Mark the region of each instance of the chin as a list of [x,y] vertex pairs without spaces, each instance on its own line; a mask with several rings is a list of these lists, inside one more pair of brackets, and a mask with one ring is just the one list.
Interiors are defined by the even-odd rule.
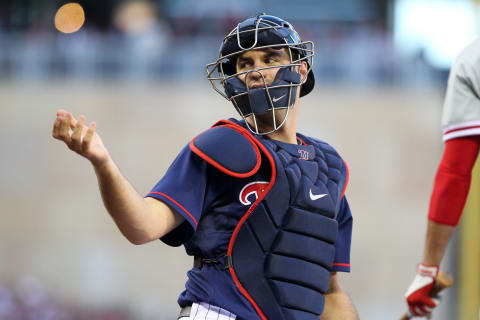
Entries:
[[[273,129],[274,127],[273,122],[274,124],[274,119],[273,115],[271,111],[267,113],[262,115],[256,115],[256,120],[258,127],[264,131],[269,131]],[[282,109],[280,110],[276,110],[275,113],[275,120],[277,127],[281,125],[284,121],[288,121],[284,119],[287,115],[287,109]],[[254,121],[253,116],[248,116],[249,120],[253,125]],[[282,128],[284,127],[283,125]]]

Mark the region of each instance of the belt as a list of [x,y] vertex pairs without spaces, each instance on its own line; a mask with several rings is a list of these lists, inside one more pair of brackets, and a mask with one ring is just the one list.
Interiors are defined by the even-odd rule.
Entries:
[[233,266],[232,261],[232,257],[225,253],[215,258],[206,258],[199,256],[194,256],[194,261],[193,266],[196,268],[202,269],[204,265],[211,265],[218,269],[219,270],[226,270],[230,267]]
[[192,306],[191,305],[187,305],[181,309],[180,313],[177,319],[178,320],[183,319],[181,318],[185,317],[189,318],[190,316]]

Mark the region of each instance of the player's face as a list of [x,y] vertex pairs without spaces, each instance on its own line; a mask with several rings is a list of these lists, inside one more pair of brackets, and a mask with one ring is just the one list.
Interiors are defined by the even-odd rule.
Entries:
[[[238,57],[236,64],[237,73],[246,72],[238,76],[241,81],[245,83],[248,88],[262,87],[270,85],[274,80],[279,68],[275,68],[275,66],[290,64],[290,55],[286,48],[277,49],[267,48],[268,49],[249,50]],[[248,71],[262,68],[267,68],[258,71],[248,72]]]
[[[236,64],[237,73],[243,73],[237,76],[241,81],[245,83],[248,88],[262,87],[271,85],[275,79],[277,73],[282,65],[289,65],[291,62],[289,51],[285,48],[278,49],[266,48],[267,49],[248,50],[238,57]],[[275,116],[270,112],[255,117],[255,121],[260,131],[266,132],[274,129],[273,124],[279,127],[287,116],[287,108],[275,109]],[[300,67],[295,67],[303,79],[306,75],[308,71],[307,63],[303,61]],[[246,118],[252,127],[255,127],[252,114]],[[296,104],[298,100],[301,90],[297,90]],[[247,72],[256,69],[262,69],[257,71]],[[290,116],[287,120],[292,119]]]

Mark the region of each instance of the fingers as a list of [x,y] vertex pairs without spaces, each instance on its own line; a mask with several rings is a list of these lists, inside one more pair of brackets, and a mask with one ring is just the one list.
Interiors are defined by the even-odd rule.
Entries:
[[411,318],[418,317],[425,317],[430,315],[431,313],[424,309],[422,306],[416,305],[417,306],[412,306],[409,310],[409,314]]
[[[52,132],[53,137],[62,140],[66,137],[65,134],[65,129],[64,122],[70,121],[71,122],[73,118],[67,111],[61,109],[59,110],[58,110],[56,116],[57,114],[56,120],[54,124],[53,133]],[[69,126],[66,127],[69,128]]]
[[70,120],[70,128],[73,129],[76,125],[77,121],[76,120],[72,115],[72,114],[65,110],[61,109],[59,109],[56,114],[57,116],[57,118],[69,118]]
[[59,139],[60,128],[61,124],[61,119],[57,114],[57,117],[54,123],[52,134],[52,135],[55,139]]
[[417,306],[415,306],[411,308],[411,310],[412,314],[416,317],[422,317],[424,316],[424,312]]
[[54,123],[52,134],[53,137],[57,139],[65,142],[70,149],[80,154],[85,155],[87,151],[94,135],[96,126],[94,122],[91,123],[88,129],[85,127],[86,119],[82,114],[77,121],[72,115],[72,114],[62,109],[57,111],[57,117]]
[[431,309],[424,305],[419,305],[418,308],[419,309],[421,310],[421,314],[424,316],[425,316],[431,313],[432,309]]
[[59,139],[63,141],[70,147],[71,143],[70,128],[70,119],[68,116],[68,114],[66,115],[61,116],[61,119],[59,131]]
[[61,117],[67,114],[68,113],[67,111],[63,109],[61,109],[57,110],[57,114],[56,112],[57,117]]
[[434,308],[431,308],[423,304],[416,304],[418,305],[413,305],[409,307],[409,312],[411,317],[425,317],[431,315],[432,312]]
[[437,299],[432,299],[431,303],[429,302],[423,301],[420,303],[415,303],[417,304],[410,305],[409,312],[412,318],[413,317],[427,317],[431,316],[432,312],[434,309],[438,304],[439,300]]
[[[77,121],[75,126],[73,126],[73,132],[71,138],[71,149],[78,152],[81,151],[82,143],[82,139],[81,141],[82,135],[83,130],[84,132],[84,125],[86,120],[85,116],[81,115],[79,118],[79,121]],[[70,125],[71,127],[71,122]]]
[[73,130],[77,124],[77,120],[75,119],[71,113],[67,113],[67,116],[69,128]]
[[432,309],[435,308],[438,303],[438,301],[439,300],[435,299],[428,298],[424,300],[424,304],[430,308]]
[[95,132],[96,127],[96,123],[94,122],[92,122],[88,128],[87,132],[86,133],[81,146],[82,152],[86,154],[88,152],[90,145],[91,142]]
[[425,315],[427,318],[428,319],[430,318],[434,309],[433,308],[425,307],[425,311],[426,315]]

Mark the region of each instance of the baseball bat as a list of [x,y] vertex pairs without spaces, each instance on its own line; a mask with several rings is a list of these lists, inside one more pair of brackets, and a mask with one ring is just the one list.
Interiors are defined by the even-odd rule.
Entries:
[[[453,285],[454,281],[452,276],[451,274],[446,272],[440,271],[438,276],[435,282],[434,288],[433,288],[430,296],[432,297],[436,297],[441,291]],[[407,311],[400,319],[401,320],[409,320],[413,318]]]

